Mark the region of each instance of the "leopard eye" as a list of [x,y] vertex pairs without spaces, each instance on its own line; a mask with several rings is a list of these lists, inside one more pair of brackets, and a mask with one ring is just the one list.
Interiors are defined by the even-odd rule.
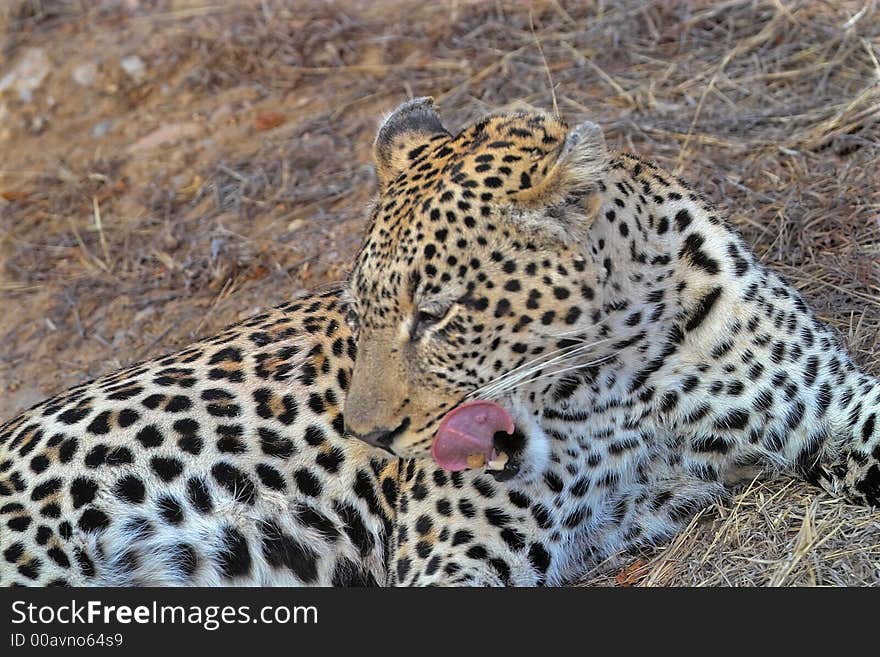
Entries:
[[429,306],[418,309],[414,318],[412,325],[411,335],[414,339],[419,336],[427,329],[443,320],[449,312],[451,305],[447,306]]
[[429,311],[419,310],[416,316],[416,323],[419,324],[428,325],[439,322],[445,315],[445,312],[441,314]]

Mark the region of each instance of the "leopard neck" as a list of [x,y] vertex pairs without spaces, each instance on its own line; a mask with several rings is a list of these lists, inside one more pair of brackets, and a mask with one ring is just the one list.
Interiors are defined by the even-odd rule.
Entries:
[[817,318],[794,287],[761,263],[743,240],[704,199],[657,168],[628,155],[613,159],[601,206],[591,227],[585,251],[598,273],[600,310],[590,336],[606,342],[591,356],[600,362],[544,385],[540,399],[546,416],[587,418],[610,405],[627,409],[629,419],[656,432],[658,441],[674,434],[682,438],[702,472],[712,472],[734,462],[758,462],[775,470],[796,471],[828,488],[862,501],[877,503],[880,492],[880,384],[858,369],[847,354],[836,332]]

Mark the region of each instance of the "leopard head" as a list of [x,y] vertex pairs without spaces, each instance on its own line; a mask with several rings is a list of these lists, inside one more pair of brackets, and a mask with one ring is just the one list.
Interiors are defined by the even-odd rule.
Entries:
[[594,322],[597,276],[593,262],[584,255],[588,229],[601,204],[602,178],[609,160],[600,127],[588,122],[572,128],[544,112],[528,111],[491,115],[470,125],[454,136],[444,127],[429,97],[403,103],[381,126],[372,149],[379,187],[365,238],[356,259],[347,288],[350,321],[355,332],[358,352],[343,412],[349,433],[400,457],[428,457],[437,429],[450,411],[473,399],[491,399],[516,417],[515,410],[538,384],[517,375],[575,344],[579,332]]

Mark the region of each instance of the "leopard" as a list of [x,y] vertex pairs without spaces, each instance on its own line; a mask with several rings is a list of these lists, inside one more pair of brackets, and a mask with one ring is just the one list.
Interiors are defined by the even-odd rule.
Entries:
[[676,177],[638,155],[609,150],[600,127],[588,120],[571,127],[556,115],[530,108],[488,114],[453,134],[445,128],[431,98],[407,100],[383,121],[372,145],[377,188],[364,237],[343,287],[307,293],[173,353],[120,370],[57,395],[0,427],[0,585],[220,586],[525,586],[565,584],[601,560],[663,544],[703,507],[729,495],[731,474],[744,467],[805,479],[833,495],[876,506],[880,497],[880,385],[852,361],[839,335],[815,315],[798,291],[760,261],[712,203]]

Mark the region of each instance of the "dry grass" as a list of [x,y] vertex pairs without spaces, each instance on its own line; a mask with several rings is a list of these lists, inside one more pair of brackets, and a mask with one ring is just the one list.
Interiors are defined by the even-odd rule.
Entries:
[[[642,153],[691,181],[724,209],[765,262],[781,270],[845,336],[859,364],[880,375],[880,173],[880,15],[874,2],[721,1],[527,2],[315,2],[171,0],[20,0],[0,5],[0,78],[28,47],[45,47],[55,68],[29,104],[9,94],[0,96],[0,304],[0,416],[6,417],[60,389],[130,362],[171,350],[303,289],[341,279],[359,240],[374,177],[368,163],[370,141],[379,115],[410,95],[434,95],[451,129],[485,112],[518,101],[557,109],[573,122],[587,117],[603,125],[611,144]],[[804,484],[757,483],[732,503],[708,510],[677,540],[619,576],[625,584],[880,584],[880,515],[827,499]],[[89,60],[98,64],[97,82],[85,89],[71,81],[73,67]],[[133,53],[145,61],[146,77],[134,81],[120,69],[119,59]],[[617,566],[590,574],[588,583],[614,583]],[[177,136],[165,145],[149,145],[163,127]]]
[[770,482],[751,481],[730,503],[719,504],[700,513],[683,532],[667,545],[621,567],[618,559],[601,564],[583,578],[583,585],[673,586],[876,586],[880,570],[880,514],[874,509],[846,504],[818,493],[808,485],[790,480]]

